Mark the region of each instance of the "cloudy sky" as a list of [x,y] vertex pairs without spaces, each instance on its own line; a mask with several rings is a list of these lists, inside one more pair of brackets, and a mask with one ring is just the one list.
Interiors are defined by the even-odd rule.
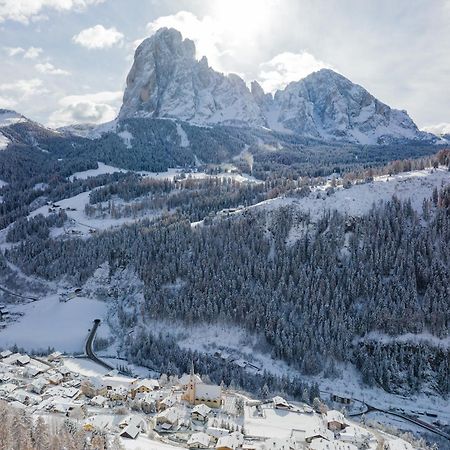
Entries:
[[257,79],[267,91],[273,91],[322,67],[332,68],[364,87],[381,100],[396,108],[406,109],[420,127],[433,126],[445,128],[450,122],[450,0],[81,0],[0,0],[0,107],[12,108],[46,125],[59,126],[77,122],[104,122],[114,118],[120,106],[126,75],[130,67],[136,45],[162,26],[172,26],[196,42],[198,57],[206,55],[211,66],[220,71],[238,73],[247,81]]

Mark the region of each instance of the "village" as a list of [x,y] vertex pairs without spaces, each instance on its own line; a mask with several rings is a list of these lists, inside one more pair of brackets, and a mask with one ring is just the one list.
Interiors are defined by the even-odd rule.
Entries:
[[355,450],[362,449],[385,450],[413,450],[414,446],[401,439],[347,419],[340,410],[328,410],[323,403],[313,408],[307,404],[289,401],[279,396],[261,400],[203,381],[192,366],[189,374],[185,374],[179,378],[162,375],[159,379],[126,377],[114,369],[102,376],[88,376],[78,373],[69,362],[73,360],[56,351],[45,357],[37,357],[6,350],[0,353],[0,398],[16,408],[23,409],[37,417],[42,417],[47,421],[72,420],[89,435],[101,433],[111,439],[118,437],[125,449],[163,449],[178,448],[236,450],[299,450],[303,449],[322,450]]

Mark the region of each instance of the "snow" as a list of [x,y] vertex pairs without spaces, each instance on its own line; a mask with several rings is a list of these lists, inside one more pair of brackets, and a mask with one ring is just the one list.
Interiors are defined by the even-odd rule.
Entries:
[[4,135],[0,132],[0,150],[2,150],[6,149],[8,145],[11,141]]
[[88,359],[80,358],[75,358],[67,357],[63,359],[63,363],[65,367],[73,372],[78,373],[83,376],[90,377],[101,377],[105,375],[111,371],[103,367]]
[[0,128],[3,127],[7,127],[13,125],[17,123],[26,122],[27,120],[26,118],[17,113],[13,111],[5,110],[3,110],[0,114]]
[[441,339],[431,334],[432,333],[425,332],[418,334],[408,333],[400,335],[395,336],[391,336],[377,332],[370,332],[364,336],[363,340],[374,340],[379,341],[384,343],[403,342],[403,343],[408,342],[419,344],[423,343],[440,347],[448,349],[450,348],[450,336],[445,338]]
[[188,137],[186,133],[179,122],[178,124],[177,122],[176,127],[177,133],[180,138],[180,146],[183,147],[189,147],[190,143]]
[[138,438],[134,440],[122,438],[120,438],[120,443],[124,446],[126,450],[180,450],[180,446],[174,446],[160,442],[152,440],[149,438],[141,434]]
[[[50,295],[35,302],[10,306],[10,312],[24,314],[20,319],[0,331],[0,346],[6,348],[15,344],[28,350],[45,349],[49,347],[55,347],[58,351],[71,352],[82,352],[87,335],[94,319],[105,319],[107,311],[107,305],[103,302],[82,297],[76,297],[66,302],[60,302],[58,295]],[[99,329],[103,333],[109,332],[106,325],[102,330],[102,324]]]
[[[304,414],[297,412],[278,409],[275,409],[270,406],[266,406],[262,408],[263,413],[262,417],[256,414],[256,408],[252,406],[246,406],[244,409],[244,426],[247,434],[253,436],[269,438],[282,438],[286,439],[292,437],[292,430],[296,430],[305,432],[324,427],[322,419],[319,415],[313,414]],[[296,432],[296,436],[301,437]]]
[[127,149],[131,149],[132,147],[131,140],[133,139],[133,135],[127,130],[125,130],[118,133],[117,133],[124,143]]
[[98,169],[90,169],[85,171],[77,172],[71,175],[68,179],[72,181],[76,178],[80,180],[84,180],[90,177],[94,177],[99,175],[110,174],[120,172],[127,172],[123,169],[117,168],[103,163],[98,161]]
[[404,200],[410,199],[414,210],[421,211],[423,200],[431,197],[434,188],[450,183],[450,172],[445,168],[412,171],[391,176],[376,177],[373,182],[355,185],[348,189],[338,187],[333,194],[327,195],[324,190],[330,185],[316,187],[306,198],[280,197],[264,201],[249,208],[262,208],[271,210],[284,206],[292,206],[299,210],[310,213],[313,220],[318,218],[327,210],[337,210],[344,214],[352,216],[361,216],[369,212],[374,203],[391,200],[394,195],[399,199]]
[[[108,218],[92,218],[87,216],[84,211],[85,205],[89,203],[89,195],[91,191],[87,191],[77,195],[57,202],[60,207],[59,209],[64,209],[69,219],[68,225],[66,227],[66,232],[74,231],[79,235],[89,235],[89,230],[105,230],[113,227],[117,227],[128,223],[132,223],[136,221],[136,219],[125,217],[116,219]],[[41,214],[46,217],[52,213],[49,210],[49,206],[45,205],[30,213],[28,217],[34,217],[37,215]],[[59,233],[54,234],[57,235],[65,231],[61,228]],[[72,208],[76,211],[67,210],[67,208]]]
[[[161,180],[172,180],[184,174],[186,178],[198,179],[213,178],[217,178],[224,179],[231,178],[241,183],[247,182],[250,183],[260,183],[264,182],[248,174],[242,173],[223,172],[218,174],[211,175],[204,172],[187,172],[182,169],[174,168],[170,168],[166,171],[160,172],[136,171],[136,173],[142,175],[143,177]],[[74,173],[68,179],[72,182],[75,178],[82,180],[100,175],[121,172],[135,172],[108,165],[98,161],[98,168]]]
[[[230,356],[242,359],[275,375],[300,376],[307,383],[318,382],[324,398],[328,398],[328,394],[335,393],[362,400],[373,406],[388,410],[390,408],[402,408],[406,411],[427,411],[437,414],[440,421],[450,423],[450,403],[439,396],[415,395],[408,398],[398,395],[390,394],[379,388],[370,388],[362,382],[360,373],[350,364],[337,367],[343,374],[338,378],[332,379],[321,376],[309,377],[299,373],[282,360],[273,359],[268,352],[264,352],[264,341],[256,335],[251,334],[239,327],[217,323],[205,325],[187,326],[181,322],[154,320],[145,323],[150,333],[169,332],[174,337],[181,348],[185,348],[214,355],[217,351],[221,351],[225,357]],[[260,429],[262,434],[267,425],[259,420],[255,422],[249,421],[255,432]],[[404,430],[417,431],[417,426],[398,418]],[[280,426],[276,425],[278,435],[283,434],[284,426],[280,420]],[[274,417],[275,425],[278,419]]]

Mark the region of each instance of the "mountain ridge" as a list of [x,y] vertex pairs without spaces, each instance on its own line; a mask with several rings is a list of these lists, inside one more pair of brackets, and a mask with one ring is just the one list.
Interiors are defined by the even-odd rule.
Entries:
[[172,28],[161,28],[153,35],[142,42],[136,50],[133,64],[128,76],[122,106],[118,116],[119,120],[135,117],[170,118],[201,126],[225,125],[268,128],[274,131],[293,133],[320,140],[364,144],[385,144],[405,140],[432,141],[435,137],[419,130],[406,111],[396,110],[377,99],[365,89],[330,69],[321,69],[300,80],[289,83],[284,89],[276,91],[273,95],[264,91],[257,81],[252,82],[249,89],[244,80],[235,74],[224,75],[210,67],[206,57],[195,59],[195,42],[183,38],[180,32]]

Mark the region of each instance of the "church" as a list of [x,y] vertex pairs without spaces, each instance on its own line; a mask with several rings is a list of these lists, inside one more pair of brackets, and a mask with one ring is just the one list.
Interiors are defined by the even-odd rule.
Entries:
[[194,367],[193,364],[189,375],[183,375],[180,380],[180,383],[183,388],[183,392],[182,399],[193,405],[204,404],[212,408],[219,408],[222,403],[222,390],[221,386],[207,384],[203,383],[200,377],[194,373]]

